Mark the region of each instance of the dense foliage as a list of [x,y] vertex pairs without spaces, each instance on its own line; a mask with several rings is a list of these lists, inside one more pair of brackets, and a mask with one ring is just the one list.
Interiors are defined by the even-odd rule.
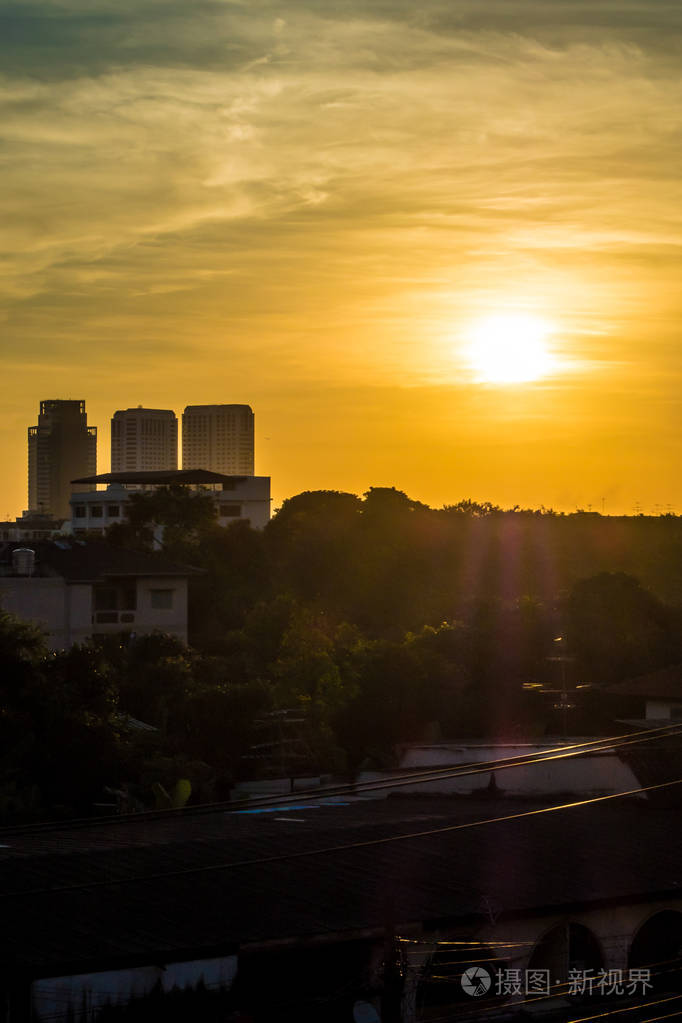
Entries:
[[[576,734],[610,729],[614,705],[599,687],[681,661],[682,522],[673,516],[612,519],[584,512],[568,516],[471,503],[434,510],[393,489],[373,488],[363,498],[336,492],[305,493],[289,500],[260,534],[241,521],[224,530],[215,523],[211,502],[172,492],[136,497],[129,524],[112,530],[111,542],[144,548],[161,539],[168,556],[203,569],[190,583],[190,648],[164,635],[112,640],[49,655],[37,630],[0,613],[0,816],[11,819],[172,805],[187,798],[204,801],[226,797],[235,779],[329,771],[352,775],[363,764],[390,765],[399,742],[465,736],[524,738],[567,727]],[[549,688],[591,681],[567,721],[558,718],[553,699],[521,688],[530,679]],[[554,661],[560,634],[569,660]]]

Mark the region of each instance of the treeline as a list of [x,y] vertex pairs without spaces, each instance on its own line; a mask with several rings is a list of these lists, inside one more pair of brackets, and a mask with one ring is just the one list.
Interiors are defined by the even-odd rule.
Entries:
[[399,638],[407,631],[463,618],[477,602],[509,604],[526,598],[552,606],[579,581],[605,572],[630,574],[663,603],[682,607],[682,519],[676,516],[605,517],[588,511],[564,515],[549,510],[509,509],[468,501],[434,510],[392,488],[371,488],[364,497],[333,491],[306,492],[286,501],[263,532],[257,534],[240,522],[225,530],[215,524],[212,500],[198,500],[178,488],[133,498],[130,524],[111,528],[110,540],[126,545],[149,547],[162,525],[165,549],[172,556],[206,569],[207,576],[194,584],[191,625],[193,642],[204,650],[219,645],[226,629],[240,627],[253,604],[284,593],[355,625],[371,638]]
[[[287,501],[263,532],[255,532],[241,521],[226,529],[215,524],[212,500],[175,491],[134,496],[128,524],[111,529],[111,542],[147,548],[160,536],[168,556],[204,570],[190,581],[190,648],[168,637],[109,638],[103,643],[48,655],[36,630],[0,615],[0,815],[7,820],[141,808],[226,798],[237,779],[330,772],[353,776],[363,765],[390,766],[398,743],[449,738],[527,739],[567,728],[571,734],[608,733],[618,710],[602,686],[682,661],[682,525],[677,517],[613,519],[585,513],[568,516],[470,503],[435,511],[395,490],[374,488],[363,497],[333,492],[304,493]],[[567,716],[555,708],[556,697],[522,687],[530,680],[551,688],[587,683]]]

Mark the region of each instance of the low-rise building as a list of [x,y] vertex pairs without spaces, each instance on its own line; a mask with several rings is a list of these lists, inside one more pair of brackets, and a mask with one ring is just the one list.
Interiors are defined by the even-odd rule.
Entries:
[[612,701],[620,706],[622,711],[621,718],[647,728],[675,723],[682,721],[682,664],[676,664],[648,674],[639,676],[610,686],[605,692]]
[[102,542],[63,539],[33,543],[30,549],[9,542],[0,547],[0,607],[21,618],[33,622],[45,630],[49,647],[56,650],[112,633],[144,634],[159,631],[173,635],[187,643],[187,598],[188,578],[200,570],[174,563],[158,554],[126,550]]
[[[393,791],[468,796],[484,792],[504,794],[512,798],[539,798],[560,793],[578,793],[585,797],[599,796],[637,788],[639,783],[633,769],[622,757],[617,743],[578,737],[548,738],[528,743],[477,740],[405,745],[401,751],[399,771],[402,775],[393,789],[396,772],[388,770],[362,771],[358,777],[360,783],[381,783],[380,795],[385,798]],[[567,747],[581,750],[580,756],[570,757],[560,755]],[[407,772],[415,772],[415,781],[410,785]],[[494,766],[499,762],[505,763],[500,770]]]
[[109,526],[115,523],[123,523],[126,519],[125,507],[130,497],[130,491],[118,483],[112,483],[104,490],[92,490],[73,494],[71,500],[71,519],[69,523],[69,532],[75,535],[90,533],[104,535]]
[[[91,485],[94,489],[73,494],[71,500],[72,515],[70,529],[76,536],[86,533],[104,534],[111,524],[125,521],[127,504],[132,493],[146,492],[169,486],[181,486],[199,494],[209,493],[213,498],[216,508],[216,521],[224,527],[237,520],[247,521],[254,529],[262,529],[270,519],[270,477],[250,476],[231,476],[200,469],[144,472],[114,472],[73,480],[74,485]],[[98,490],[99,485],[107,488]]]
[[68,525],[68,520],[40,514],[24,511],[23,516],[0,523],[0,541],[16,541],[27,542],[42,539],[47,539],[61,534]]

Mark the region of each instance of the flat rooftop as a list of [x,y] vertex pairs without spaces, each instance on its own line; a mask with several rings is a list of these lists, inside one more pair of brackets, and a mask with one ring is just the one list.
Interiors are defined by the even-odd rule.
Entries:
[[169,470],[114,472],[84,477],[72,480],[71,484],[109,484],[113,483],[128,484],[150,484],[161,485],[182,484],[206,485],[220,483],[229,483],[242,482],[254,477],[223,474],[203,469],[183,469],[181,470]]

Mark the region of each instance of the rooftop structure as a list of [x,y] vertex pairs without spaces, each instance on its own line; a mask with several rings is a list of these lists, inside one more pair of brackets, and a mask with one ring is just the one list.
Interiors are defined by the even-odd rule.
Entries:
[[246,479],[246,476],[234,476],[199,468],[192,469],[145,471],[120,471],[82,477],[72,481],[76,485],[84,485],[119,484],[123,486],[152,488],[162,486],[176,485],[203,486],[224,485],[230,490],[230,484]]
[[[222,526],[241,519],[248,521],[253,528],[262,530],[270,518],[270,477],[228,475],[203,469],[184,469],[175,471],[115,472],[78,478],[73,482],[79,486],[92,488],[74,495],[71,502],[72,512],[70,528],[73,533],[95,532],[104,534],[109,525],[126,519],[126,505],[133,491],[152,491],[160,487],[183,486],[200,493],[211,492],[216,506],[216,521]],[[107,490],[93,489],[104,484]]]

